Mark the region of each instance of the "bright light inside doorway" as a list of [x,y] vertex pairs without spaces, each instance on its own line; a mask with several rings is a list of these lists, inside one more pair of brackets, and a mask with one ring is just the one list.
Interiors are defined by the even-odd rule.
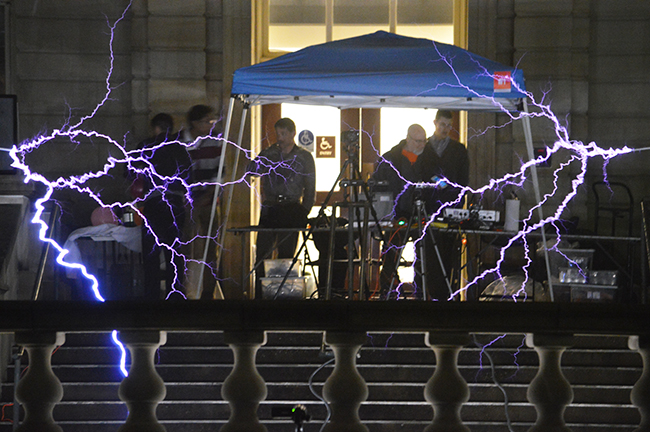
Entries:
[[319,137],[335,137],[336,157],[330,158],[325,158],[319,157],[313,152],[316,166],[316,190],[325,192],[331,189],[340,171],[340,148],[339,144],[340,132],[340,110],[333,107],[295,104],[282,104],[281,113],[282,117],[289,117],[295,122],[297,131],[296,142],[299,143],[299,135],[301,131],[307,130],[311,132],[316,140]]
[[406,137],[408,127],[413,124],[419,124],[424,128],[427,133],[427,137],[431,136],[435,128],[433,124],[437,109],[403,108],[381,108],[381,118],[380,116],[381,126],[380,134],[381,138],[381,146],[380,153],[384,154]]

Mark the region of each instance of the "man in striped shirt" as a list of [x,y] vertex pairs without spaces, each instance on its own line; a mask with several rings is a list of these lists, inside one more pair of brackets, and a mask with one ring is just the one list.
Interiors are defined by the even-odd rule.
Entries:
[[[216,239],[219,226],[219,216],[218,207],[212,227],[212,232],[208,233],[215,188],[215,184],[221,180],[217,177],[223,143],[222,139],[217,139],[219,132],[212,107],[205,105],[195,105],[188,111],[186,128],[180,131],[180,140],[190,144],[188,149],[192,162],[192,178],[194,183],[204,182],[209,184],[192,188],[192,204],[188,227],[187,238],[192,239],[189,245],[189,256],[197,262],[188,262],[185,286],[185,292],[189,298],[213,299],[217,282],[215,272],[217,268],[216,257]],[[206,237],[210,243],[206,263],[209,267],[197,263],[203,261]]]

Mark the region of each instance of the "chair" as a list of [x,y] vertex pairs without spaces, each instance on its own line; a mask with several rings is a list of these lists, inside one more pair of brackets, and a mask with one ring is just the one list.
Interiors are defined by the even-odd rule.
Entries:
[[624,183],[618,182],[601,182],[593,183],[592,188],[595,195],[595,203],[596,207],[594,232],[598,235],[600,219],[602,214],[608,214],[611,218],[611,231],[610,235],[615,236],[616,230],[617,220],[628,217],[628,236],[632,236],[633,226],[633,214],[634,202],[631,191]]

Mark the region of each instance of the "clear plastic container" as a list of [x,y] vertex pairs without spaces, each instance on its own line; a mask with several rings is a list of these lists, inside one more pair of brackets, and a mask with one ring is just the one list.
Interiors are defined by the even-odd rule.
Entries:
[[557,250],[549,249],[549,258],[553,282],[561,282],[563,271],[565,279],[567,275],[566,269],[575,269],[578,273],[583,272],[579,275],[582,281],[578,282],[578,276],[575,275],[575,271],[570,271],[568,275],[569,279],[575,278],[577,282],[564,282],[567,283],[586,283],[586,277],[588,277],[588,273],[591,268],[593,257],[595,250],[591,249],[562,249]]
[[599,285],[588,285],[571,285],[571,302],[614,302],[617,287],[613,286]]
[[569,284],[583,283],[583,284],[588,282],[588,272],[577,267],[560,267],[559,272],[559,282]]
[[260,278],[262,286],[262,299],[305,299],[306,288],[305,277],[289,277],[285,280],[284,284],[280,287],[284,277],[274,278],[276,277],[270,278]]
[[595,285],[599,285],[616,286],[618,278],[618,271],[609,271],[599,270],[597,271],[589,271],[589,283]]
[[[294,258],[290,258],[286,259],[270,259],[264,260],[265,277],[271,278],[276,277],[284,277],[288,272],[292,262]],[[302,267],[302,262],[299,258],[291,269],[288,277],[297,277],[301,276],[300,272]]]

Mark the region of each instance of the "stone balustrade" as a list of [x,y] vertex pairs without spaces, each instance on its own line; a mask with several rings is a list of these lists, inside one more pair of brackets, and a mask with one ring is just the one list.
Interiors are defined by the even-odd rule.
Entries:
[[0,302],[0,331],[14,331],[17,340],[29,353],[30,367],[16,390],[25,411],[25,419],[18,429],[22,432],[61,431],[52,415],[53,408],[63,395],[62,385],[52,371],[49,358],[54,347],[64,343],[64,332],[118,329],[132,359],[129,375],[121,384],[119,394],[129,409],[129,416],[120,431],[164,431],[155,414],[157,405],[165,396],[165,384],[155,370],[154,352],[165,340],[167,330],[223,330],[226,342],[234,353],[233,369],[223,385],[222,396],[229,404],[232,416],[220,430],[226,432],[263,432],[267,429],[257,418],[257,408],[266,395],[266,385],[256,368],[256,352],[266,341],[265,330],[325,330],[325,343],[331,346],[335,356],[335,368],[323,387],[323,395],[331,409],[331,418],[324,431],[365,432],[369,429],[359,420],[358,409],[368,394],[367,386],[356,365],[356,354],[365,341],[365,331],[422,331],[425,343],[432,348],[436,357],[435,372],[426,385],[423,397],[431,404],[435,415],[424,432],[468,432],[460,415],[461,407],[469,398],[468,385],[458,371],[458,353],[469,343],[472,332],[507,332],[528,333],[527,342],[539,355],[539,371],[528,387],[528,401],[536,407],[537,421],[528,431],[571,431],[564,423],[563,413],[573,398],[572,386],[563,376],[561,362],[562,352],[572,345],[573,333],[624,334],[630,336],[630,348],[640,352],[645,371],[631,392],[631,400],[640,411],[642,420],[637,432],[650,431],[650,381],[648,368],[650,307],[633,305],[492,304],[413,302],[233,302],[222,301],[149,304],[125,303],[86,304],[82,303]]

